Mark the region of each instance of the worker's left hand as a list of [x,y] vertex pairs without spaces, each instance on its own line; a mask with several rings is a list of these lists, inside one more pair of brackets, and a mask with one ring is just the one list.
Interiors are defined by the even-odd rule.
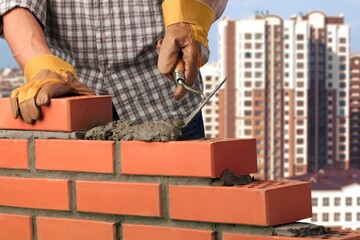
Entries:
[[[185,83],[189,86],[193,85],[197,77],[200,67],[204,65],[207,61],[209,56],[208,43],[208,31],[215,18],[215,13],[209,6],[201,1],[187,0],[165,0],[163,4],[163,10],[165,26],[165,35],[163,39],[159,40],[158,45],[159,52],[158,67],[160,73],[168,77],[169,79],[174,80],[173,73],[177,64],[179,56],[181,57],[185,64]],[[179,100],[185,95],[186,91],[183,87],[179,85],[174,94],[175,100]]]

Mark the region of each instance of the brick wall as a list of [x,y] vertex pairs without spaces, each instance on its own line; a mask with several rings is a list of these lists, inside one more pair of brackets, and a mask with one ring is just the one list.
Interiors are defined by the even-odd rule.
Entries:
[[[255,139],[219,139],[158,143],[149,143],[137,141],[125,142],[76,140],[72,139],[51,139],[49,132],[46,139],[23,138],[0,139],[0,240],[183,240],[289,239],[289,237],[272,236],[275,226],[294,222],[311,216],[310,183],[280,180],[272,181],[260,181],[238,186],[214,186],[213,182],[220,177],[224,170],[229,170],[239,176],[257,172]],[[19,131],[23,127],[9,116],[5,116],[6,120],[0,121],[0,129],[10,129],[17,125]],[[348,231],[327,237],[333,239],[359,239],[360,235]],[[53,131],[57,130],[57,124],[48,124],[45,116],[42,124]],[[64,113],[68,119],[79,117],[65,107]],[[85,127],[80,125],[69,131],[76,131]],[[1,104],[8,99],[0,99],[0,106],[6,106]],[[31,130],[41,130],[34,125]],[[103,108],[102,102],[95,106]],[[106,114],[112,114],[110,108]],[[56,110],[56,103],[52,107]]]

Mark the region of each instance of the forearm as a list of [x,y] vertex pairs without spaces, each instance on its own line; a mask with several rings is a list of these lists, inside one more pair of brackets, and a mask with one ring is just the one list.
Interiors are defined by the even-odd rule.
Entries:
[[41,54],[51,54],[51,52],[47,46],[44,33],[40,25],[37,20],[29,10],[22,8],[15,8],[3,16],[3,28],[4,36],[10,48],[15,59],[19,65],[22,70],[24,70],[25,65],[28,61],[30,59]]
[[227,4],[228,0],[201,0],[213,9],[215,13],[216,17],[216,19],[220,18]]

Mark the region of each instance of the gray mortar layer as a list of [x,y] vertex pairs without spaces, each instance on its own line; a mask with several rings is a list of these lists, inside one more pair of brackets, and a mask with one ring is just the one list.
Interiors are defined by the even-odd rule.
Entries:
[[84,139],[85,135],[85,132],[62,132],[42,131],[30,131],[10,130],[0,130],[0,139],[29,139],[33,138],[38,139]]
[[79,139],[98,140],[123,141],[136,140],[150,142],[165,142],[177,140],[180,138],[181,133],[184,122],[181,120],[146,122],[140,124],[133,121],[119,121],[111,122],[105,125],[95,127],[86,131],[65,132],[43,131],[30,131],[8,130],[0,130],[0,139],[28,139],[32,138],[39,139]]
[[120,121],[112,122],[103,126],[99,126],[91,129],[87,131],[85,135],[85,139],[94,140],[109,140],[116,141],[127,140],[125,141],[133,140],[137,140],[149,142],[164,142],[176,140],[180,139],[181,131],[181,127],[184,124],[182,120],[168,121],[146,122],[141,124],[131,121],[122,121],[118,120]]

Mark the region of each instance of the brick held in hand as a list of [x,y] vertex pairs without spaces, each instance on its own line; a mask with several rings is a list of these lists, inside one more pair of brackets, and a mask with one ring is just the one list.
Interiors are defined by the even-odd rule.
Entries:
[[0,110],[1,114],[0,123],[0,129],[26,130],[47,131],[61,131],[65,132],[76,131],[81,131],[89,129],[93,127],[106,124],[112,121],[112,102],[110,96],[78,96],[72,97],[56,98],[52,99],[50,105],[42,107],[43,118],[34,124],[28,124],[19,118],[14,120],[10,105],[10,98],[0,98]]

